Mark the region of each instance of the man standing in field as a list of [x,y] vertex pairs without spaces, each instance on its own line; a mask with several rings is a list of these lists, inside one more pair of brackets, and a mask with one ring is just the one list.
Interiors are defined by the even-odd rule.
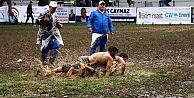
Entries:
[[63,42],[62,37],[61,37],[59,29],[62,28],[63,25],[58,22],[57,14],[55,12],[57,8],[57,2],[53,1],[51,1],[49,5],[49,10],[45,10],[42,14],[41,12],[38,18],[37,17],[36,23],[40,25],[37,38],[37,44],[41,44],[41,60],[44,66],[45,65],[47,64],[47,56],[50,49],[50,54],[49,63],[53,64],[53,63],[57,56],[59,47],[61,45],[59,44],[64,45]]
[[110,29],[110,35],[113,36],[114,34],[114,30],[111,19],[109,14],[105,9],[105,5],[106,5],[104,1],[100,1],[98,5],[98,9],[92,12],[91,13],[89,17],[87,22],[88,24],[87,23],[88,28],[88,32],[92,33],[92,38],[90,50],[90,54],[91,56],[94,52],[95,53],[97,47],[100,46],[100,52],[105,52],[106,50],[106,45],[108,38],[108,29]]

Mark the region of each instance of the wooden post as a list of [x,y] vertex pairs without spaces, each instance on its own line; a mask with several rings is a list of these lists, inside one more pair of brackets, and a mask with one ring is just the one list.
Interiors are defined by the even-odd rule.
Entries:
[[12,10],[12,0],[8,0],[8,10],[9,16],[11,14]]

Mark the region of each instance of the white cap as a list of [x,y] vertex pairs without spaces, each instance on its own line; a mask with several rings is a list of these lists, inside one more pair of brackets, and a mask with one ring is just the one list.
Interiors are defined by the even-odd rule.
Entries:
[[107,4],[103,1],[100,1],[99,4],[100,6],[102,3]]
[[49,6],[53,7],[57,7],[57,2],[55,1],[50,1]]

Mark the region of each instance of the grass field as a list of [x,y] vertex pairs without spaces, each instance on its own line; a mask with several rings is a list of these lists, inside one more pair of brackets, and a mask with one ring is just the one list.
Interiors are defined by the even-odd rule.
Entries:
[[[140,25],[130,24],[126,25],[125,23],[118,24],[114,23],[115,31],[115,36],[108,39],[107,47],[114,45],[119,49],[119,53],[124,52],[129,55],[129,59],[127,63],[127,68],[124,76],[96,77],[88,77],[82,78],[74,76],[69,78],[63,77],[36,77],[34,76],[39,64],[34,59],[39,58],[40,53],[39,48],[40,46],[36,44],[36,39],[38,28],[38,26],[34,27],[21,25],[0,25],[0,42],[1,46],[0,61],[0,97],[5,98],[33,98],[37,97],[46,98],[61,98],[66,97],[70,98],[75,97],[97,98],[101,97],[102,98],[106,97],[111,98],[127,97],[132,98],[185,98],[194,98],[194,25]],[[55,63],[55,67],[71,62],[82,55],[89,55],[89,50],[91,38],[91,34],[87,34],[87,26],[83,23],[76,24],[64,24],[64,28],[60,30],[65,45],[60,47],[58,57]],[[22,59],[22,62],[17,62],[18,59]]]

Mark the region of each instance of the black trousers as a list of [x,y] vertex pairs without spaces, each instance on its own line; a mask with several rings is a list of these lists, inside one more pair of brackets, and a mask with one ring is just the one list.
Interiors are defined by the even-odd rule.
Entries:
[[32,26],[34,23],[34,18],[32,14],[31,15],[27,15],[27,19],[26,20],[25,25],[27,25],[27,22],[31,16],[32,22]]

